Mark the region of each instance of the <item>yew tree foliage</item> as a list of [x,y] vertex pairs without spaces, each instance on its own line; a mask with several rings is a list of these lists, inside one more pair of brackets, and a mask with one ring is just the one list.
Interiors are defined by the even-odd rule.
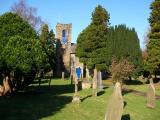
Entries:
[[29,39],[23,38],[19,36],[14,36],[9,39],[9,41],[5,47],[3,51],[3,55],[5,59],[5,63],[6,62],[8,67],[15,71],[16,70],[18,69],[23,72],[26,73],[30,72],[34,67],[34,69],[38,69],[42,63],[43,58],[44,60],[45,54],[43,51],[40,43],[39,40],[35,39]]
[[0,63],[0,68],[1,66],[1,69],[4,64],[5,60],[4,61],[3,56],[2,54],[5,47],[9,41],[10,38],[15,36],[19,36],[26,39],[36,39],[37,37],[36,33],[32,27],[30,27],[30,25],[25,21],[17,15],[12,13],[6,13],[0,16],[0,60],[1,58]]
[[108,28],[109,20],[109,15],[108,13],[102,6],[98,5],[95,9],[92,14],[92,17],[90,25],[83,30],[78,37],[77,42],[77,47],[76,51],[77,55],[80,59],[80,61],[86,64],[90,69],[94,69],[95,67],[99,70],[103,70],[106,69],[105,59],[106,59],[104,52],[105,51],[106,43],[105,35]]
[[147,50],[148,56],[146,64],[147,69],[152,73],[155,72],[156,69],[159,69],[160,65],[160,0],[155,0],[151,5],[150,7],[151,11],[150,17],[149,20],[151,30],[149,34],[149,42],[147,46]]
[[[6,13],[0,16],[0,75],[4,74],[8,76],[9,75],[11,71],[15,73],[14,76],[14,83],[12,80],[12,86],[16,86],[14,85],[16,84],[17,89],[20,88],[24,89],[21,87],[23,84],[23,87],[27,86],[33,79],[36,73],[40,67],[44,58],[46,57],[46,55],[43,51],[39,40],[35,30],[30,26],[28,22],[25,21],[17,15],[13,13]],[[24,79],[22,81],[22,75]],[[30,74],[31,76],[28,75]]]
[[110,27],[106,36],[107,41],[106,44],[106,55],[107,57],[106,62],[109,66],[111,64],[112,60],[112,58],[115,58],[119,60],[124,59],[129,60],[127,61],[132,62],[135,67],[136,71],[135,72],[136,74],[140,72],[142,67],[142,62],[141,51],[139,41],[139,39],[136,32],[134,28],[129,28],[125,26],[127,25],[117,25],[114,27]]

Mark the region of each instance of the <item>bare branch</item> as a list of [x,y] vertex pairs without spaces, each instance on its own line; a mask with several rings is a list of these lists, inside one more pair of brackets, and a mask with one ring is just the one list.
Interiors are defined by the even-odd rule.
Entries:
[[25,20],[29,22],[30,25],[38,31],[39,31],[41,27],[44,23],[39,15],[38,17],[37,14],[37,9],[33,7],[29,7],[26,3],[25,0],[21,0],[17,3],[14,3],[11,7],[11,11],[17,14]]

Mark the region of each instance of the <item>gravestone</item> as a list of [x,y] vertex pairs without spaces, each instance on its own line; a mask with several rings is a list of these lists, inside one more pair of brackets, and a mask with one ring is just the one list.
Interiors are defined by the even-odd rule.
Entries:
[[91,77],[89,73],[89,70],[86,66],[86,77],[87,81],[90,81]]
[[73,97],[72,102],[76,103],[80,103],[81,102],[80,98],[78,94],[78,81],[80,80],[81,74],[81,68],[79,67],[77,68],[76,69],[76,73],[74,73],[74,78],[73,76],[74,80],[75,88],[75,92]]
[[4,95],[9,92],[10,93],[11,93],[11,89],[9,84],[9,80],[8,76],[6,76],[3,81],[4,91],[3,93]]
[[121,91],[121,85],[118,81],[115,85],[113,93],[110,98],[109,101],[107,108],[107,111],[105,116],[105,120],[121,120],[122,115],[123,111],[123,105],[124,107],[123,100],[123,99]]
[[93,94],[91,95],[96,96],[97,96],[97,69],[95,67],[94,71],[93,82],[92,81],[93,85],[92,88],[93,86]]
[[147,107],[150,108],[155,108],[155,88],[153,82],[152,78],[151,80],[150,78],[150,83],[148,87],[147,96]]
[[64,72],[62,72],[62,80],[64,80]]
[[97,85],[99,90],[103,90],[102,79],[102,73],[99,71],[97,75]]

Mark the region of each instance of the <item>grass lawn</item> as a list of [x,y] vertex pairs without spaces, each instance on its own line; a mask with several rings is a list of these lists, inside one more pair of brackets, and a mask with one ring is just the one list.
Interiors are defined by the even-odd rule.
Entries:
[[[141,91],[141,92],[147,92],[148,89],[148,84],[142,84],[142,82],[138,82],[138,83],[140,83],[140,84],[135,84],[135,85],[130,84],[130,85],[123,85],[123,87],[128,89],[133,89],[138,91]],[[155,90],[156,90],[156,95],[160,95],[160,82],[159,83],[156,83],[154,85],[155,86]],[[105,80],[103,81],[105,85],[110,85],[110,86],[114,84],[113,84],[111,79]],[[135,82],[133,81],[133,82]],[[137,81],[136,81],[137,82]]]
[[[143,84],[145,85],[141,84],[143,85],[129,85],[124,87],[127,87],[129,89],[133,89],[138,91],[147,92],[148,88],[148,84]],[[160,84],[159,83],[154,85],[156,90],[156,95],[160,95]],[[159,84],[159,85],[158,86],[158,84]]]
[[[113,87],[106,88],[103,92],[100,92],[98,97],[91,97],[92,90],[91,89],[79,91],[79,95],[81,96],[82,102],[79,104],[71,103],[74,89],[74,86],[70,85],[70,81],[68,80],[54,80],[53,78],[52,83],[50,88],[48,88],[48,83],[45,83],[39,87],[35,85],[33,85],[28,88],[28,92],[23,93],[23,92],[20,93],[11,97],[6,97],[0,98],[0,120],[40,120],[38,119],[45,120],[104,120],[105,112],[106,112],[106,108],[109,97],[112,93]],[[156,100],[156,108],[154,109],[150,109],[146,108],[146,101],[144,97],[136,95],[132,93],[128,93],[124,95],[124,100],[126,104],[126,105],[124,109],[122,120],[160,120],[160,100]]]

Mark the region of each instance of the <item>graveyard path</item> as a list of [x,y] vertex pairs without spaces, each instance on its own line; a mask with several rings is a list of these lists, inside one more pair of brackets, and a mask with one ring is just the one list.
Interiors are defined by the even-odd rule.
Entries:
[[[147,92],[146,94],[146,92],[138,91],[137,90],[124,88],[122,91],[123,96],[124,95],[128,93],[133,93],[137,95],[146,97]],[[160,95],[155,95],[156,99],[160,100]]]

